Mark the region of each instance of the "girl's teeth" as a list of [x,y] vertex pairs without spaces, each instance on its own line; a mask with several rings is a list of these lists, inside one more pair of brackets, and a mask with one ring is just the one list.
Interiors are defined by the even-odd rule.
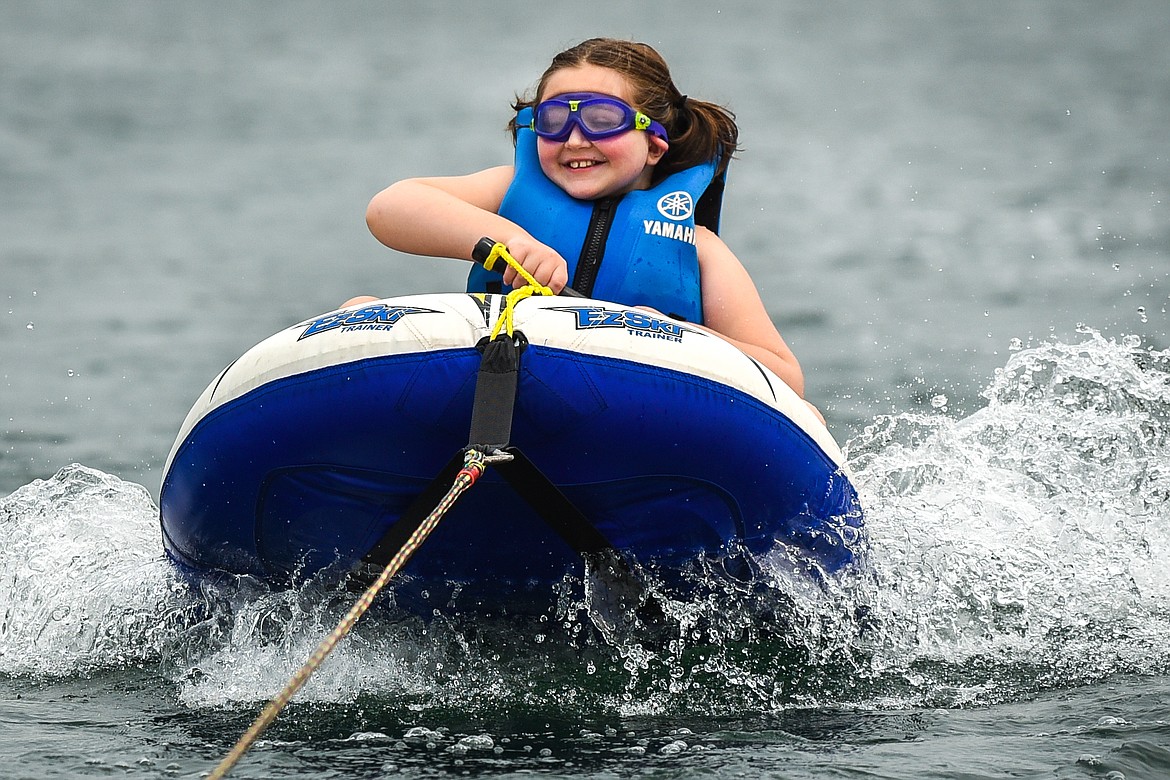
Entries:
[[568,164],[571,169],[576,169],[588,167],[592,166],[594,163],[591,161],[573,161]]

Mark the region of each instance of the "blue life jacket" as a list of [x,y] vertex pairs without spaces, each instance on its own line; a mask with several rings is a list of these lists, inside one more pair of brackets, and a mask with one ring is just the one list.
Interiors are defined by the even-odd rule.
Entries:
[[[531,108],[519,113],[514,177],[498,213],[521,226],[536,239],[555,249],[567,262],[571,287],[589,297],[630,305],[647,305],[676,318],[702,324],[702,303],[695,233],[696,221],[717,233],[724,178],[716,160],[674,173],[646,190],[634,190],[622,196],[588,201],[574,199],[544,175],[538,159],[535,134],[529,127]],[[500,272],[488,272],[476,264],[468,278],[468,292],[496,291],[503,285]]]

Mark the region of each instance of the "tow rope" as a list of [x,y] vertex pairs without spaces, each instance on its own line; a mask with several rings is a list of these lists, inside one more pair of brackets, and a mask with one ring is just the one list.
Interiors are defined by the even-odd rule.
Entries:
[[[520,342],[514,330],[514,307],[522,300],[535,294],[554,295],[552,289],[538,283],[508,252],[504,244],[483,239],[476,248],[477,254],[482,253],[490,241],[491,248],[482,262],[490,271],[500,259],[515,269],[527,284],[507,294],[504,309],[487,339],[476,388],[477,408],[486,408],[478,416],[473,412],[471,440],[463,452],[463,463],[450,485],[430,511],[417,524],[407,523],[411,528],[409,535],[335,628],[323,639],[308,659],[264,709],[210,774],[207,780],[222,780],[279,714],[371,606],[379,593],[424,542],[456,500],[478,480],[490,463],[506,463],[514,460],[514,455],[501,449],[506,446],[511,426],[511,404],[514,399]],[[506,422],[498,411],[479,402],[480,397],[501,397],[501,388],[510,388],[513,399],[507,402]],[[389,535],[375,549],[385,551]],[[428,499],[434,491],[425,491],[420,499]],[[392,527],[392,531],[405,524],[401,519]],[[485,436],[487,441],[476,441]]]
[[476,482],[490,462],[511,457],[505,454],[487,455],[473,448],[465,452],[464,466],[457,474],[453,484],[434,509],[414,531],[382,571],[376,580],[368,587],[338,624],[321,642],[303,665],[269,703],[220,763],[208,776],[208,780],[221,780],[242,757],[260,735],[268,728],[278,715],[370,607],[379,593],[423,543],[458,497]]

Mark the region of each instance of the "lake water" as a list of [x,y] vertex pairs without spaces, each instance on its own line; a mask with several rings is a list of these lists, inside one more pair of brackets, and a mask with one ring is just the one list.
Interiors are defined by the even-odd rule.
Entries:
[[[509,161],[508,100],[532,85],[554,52],[596,33],[643,39],[660,47],[685,93],[725,103],[738,113],[745,150],[731,173],[722,234],[749,268],[847,454],[866,503],[873,547],[870,572],[811,593],[777,575],[773,590],[670,605],[667,643],[600,642],[579,612],[541,624],[418,622],[383,613],[362,624],[238,768],[233,777],[544,776],[569,777],[1163,778],[1170,775],[1170,208],[1170,6],[1161,0],[842,4],[685,2],[599,8],[573,4],[394,2],[331,4],[5,2],[0,9],[0,534],[0,775],[10,778],[197,777],[208,772],[346,608],[348,595],[325,591],[268,592],[248,582],[190,593],[161,555],[156,505],[162,465],[183,416],[205,384],[249,345],[358,293],[398,294],[459,288],[466,266],[385,251],[364,229],[370,195],[402,176],[464,172]],[[780,610],[795,630],[777,636],[758,615]]]

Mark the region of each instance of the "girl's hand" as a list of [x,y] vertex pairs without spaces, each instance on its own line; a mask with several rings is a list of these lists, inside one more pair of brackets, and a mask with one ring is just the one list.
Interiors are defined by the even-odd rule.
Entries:
[[[537,282],[550,288],[555,293],[559,293],[568,283],[567,262],[554,250],[523,232],[504,242],[508,250],[512,256]],[[524,286],[525,282],[509,264],[503,271],[503,280],[505,284],[514,287]]]

